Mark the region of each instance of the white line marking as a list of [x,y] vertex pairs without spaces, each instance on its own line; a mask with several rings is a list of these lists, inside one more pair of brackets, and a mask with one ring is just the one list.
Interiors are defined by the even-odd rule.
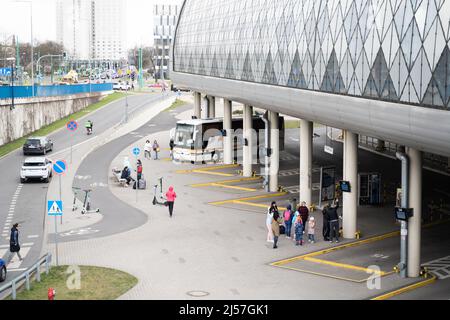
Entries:
[[[7,265],[8,270],[18,270],[21,265],[23,261],[23,260],[21,262],[18,258],[16,254],[14,257],[14,258],[8,266]],[[20,252],[22,258],[25,259],[31,248],[22,248]]]
[[18,268],[14,269],[8,268],[8,272],[22,272],[27,270],[27,268]]
[[0,245],[0,249],[9,249],[9,245]]
[[21,245],[24,247],[29,247],[34,245],[34,243],[25,243]]
[[29,239],[39,238],[39,235],[32,235],[28,236],[28,240]]

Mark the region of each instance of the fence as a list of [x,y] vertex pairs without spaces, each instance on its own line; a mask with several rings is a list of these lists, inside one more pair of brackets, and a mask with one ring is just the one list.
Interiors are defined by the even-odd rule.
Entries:
[[28,291],[31,289],[31,277],[35,272],[36,276],[36,281],[39,282],[41,281],[41,266],[45,263],[46,273],[48,275],[50,271],[50,265],[52,256],[49,252],[48,254],[44,256],[34,265],[22,274],[11,281],[0,287],[0,294],[4,295],[3,294],[6,290],[11,289],[11,296],[14,301],[17,297],[17,292],[18,286],[21,281],[25,280],[25,286]]
[[[60,96],[71,95],[94,92],[104,92],[113,90],[113,83],[104,83],[100,84],[87,84],[65,85],[34,86],[34,97],[47,97]],[[32,88],[31,86],[0,86],[0,100],[5,99],[12,99],[13,97],[16,99],[25,98],[29,98],[33,97]]]

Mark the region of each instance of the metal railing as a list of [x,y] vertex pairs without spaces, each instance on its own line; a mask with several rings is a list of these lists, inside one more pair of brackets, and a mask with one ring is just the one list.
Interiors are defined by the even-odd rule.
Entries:
[[[50,265],[52,256],[49,252],[48,254],[44,256],[35,264],[27,270],[21,275],[17,277],[8,283],[7,283],[0,287],[0,294],[4,293],[6,290],[11,289],[11,296],[14,301],[17,297],[17,290],[24,284],[20,282],[25,281],[25,287],[28,292],[31,288],[31,277],[35,272],[35,277],[37,282],[41,282],[41,266],[45,264],[45,271],[48,276],[50,269]],[[9,295],[8,293],[3,299]]]

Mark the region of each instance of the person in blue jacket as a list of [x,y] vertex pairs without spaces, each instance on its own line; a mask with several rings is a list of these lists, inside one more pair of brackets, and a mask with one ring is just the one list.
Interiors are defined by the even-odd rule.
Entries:
[[8,258],[7,264],[9,264],[12,260],[15,254],[19,255],[18,256],[20,261],[24,260],[20,254],[20,253],[19,234],[19,229],[18,231],[19,224],[17,223],[15,224],[14,224],[11,230],[10,237],[10,254]]

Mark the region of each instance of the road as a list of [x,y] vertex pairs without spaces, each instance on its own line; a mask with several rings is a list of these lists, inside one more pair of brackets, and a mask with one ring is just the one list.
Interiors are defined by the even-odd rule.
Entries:
[[[20,184],[19,173],[24,157],[20,149],[0,159],[0,169],[2,173],[2,182],[0,186],[0,222],[3,226],[0,241],[0,257],[5,257],[9,252],[9,231],[13,223],[20,222],[20,240],[22,247],[21,252],[24,257],[22,264],[18,261],[12,263],[9,268],[9,278],[13,277],[15,273],[22,271],[34,263],[39,257],[41,251],[44,227],[44,216],[46,212],[46,196],[48,185],[44,183],[34,182]],[[94,132],[93,136],[87,136],[84,127],[84,119],[79,120],[81,128],[73,134],[64,129],[56,132],[50,136],[54,143],[54,153],[70,148],[71,144],[76,145],[97,136],[109,128],[119,123],[124,119],[125,111],[125,99],[120,99],[88,116],[94,123]],[[128,96],[129,106],[129,114],[139,111],[154,101],[160,99],[160,95],[142,94],[144,95],[132,95]],[[52,159],[52,152],[47,156]]]

